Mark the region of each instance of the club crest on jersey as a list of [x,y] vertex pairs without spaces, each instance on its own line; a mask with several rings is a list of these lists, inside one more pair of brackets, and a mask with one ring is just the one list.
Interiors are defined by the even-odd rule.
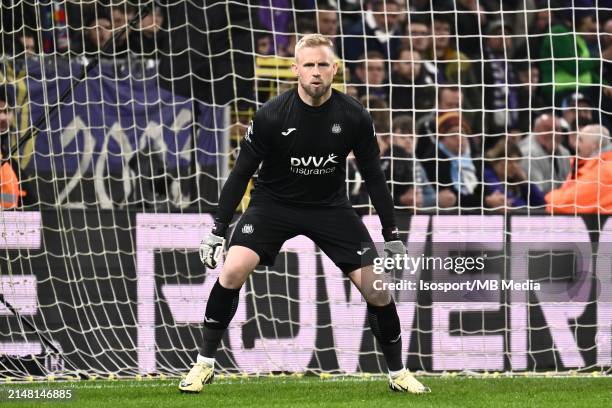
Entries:
[[245,224],[242,228],[241,232],[244,234],[251,234],[254,232],[254,228],[252,224]]
[[331,129],[332,133],[337,134],[341,133],[342,129],[339,123],[334,123]]

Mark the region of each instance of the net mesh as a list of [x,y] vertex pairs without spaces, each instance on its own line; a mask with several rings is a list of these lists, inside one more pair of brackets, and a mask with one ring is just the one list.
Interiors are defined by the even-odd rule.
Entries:
[[[543,290],[500,288],[478,297],[447,298],[433,291],[397,291],[397,305],[402,323],[404,361],[409,368],[429,372],[460,371],[605,372],[612,364],[612,288],[607,215],[611,210],[609,185],[610,63],[612,48],[612,9],[608,1],[407,1],[293,0],[113,2],[103,1],[2,0],[0,40],[0,132],[2,140],[2,180],[0,225],[0,377],[44,376],[78,372],[97,375],[178,374],[186,370],[198,351],[207,296],[221,268],[206,271],[196,255],[200,240],[212,227],[211,211],[236,157],[240,141],[254,112],[269,99],[297,85],[291,70],[294,43],[304,34],[320,32],[333,40],[339,66],[333,87],[360,100],[373,116],[385,172],[411,256],[433,253],[436,243],[463,243],[469,252],[494,251],[497,262],[475,277],[539,282]],[[336,267],[307,237],[297,237],[285,243],[274,267],[256,269],[242,289],[239,307],[218,354],[218,369],[231,373],[305,372],[330,373],[384,372],[387,367],[366,323],[365,302]],[[376,241],[381,241],[380,226],[353,158],[346,162],[347,194]],[[415,276],[426,282],[458,278],[420,269]],[[239,209],[247,207],[251,182]]]

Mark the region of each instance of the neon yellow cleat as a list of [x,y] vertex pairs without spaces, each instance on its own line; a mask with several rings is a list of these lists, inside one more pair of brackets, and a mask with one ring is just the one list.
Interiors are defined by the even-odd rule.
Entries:
[[179,387],[179,391],[186,393],[199,393],[202,389],[204,384],[208,384],[212,382],[214,375],[214,366],[211,366],[204,363],[194,363],[190,371],[187,375],[185,379],[180,382]]
[[395,377],[389,379],[389,387],[392,391],[401,392],[407,392],[415,394],[422,394],[431,392],[431,390],[420,382],[407,370],[403,370],[402,372]]

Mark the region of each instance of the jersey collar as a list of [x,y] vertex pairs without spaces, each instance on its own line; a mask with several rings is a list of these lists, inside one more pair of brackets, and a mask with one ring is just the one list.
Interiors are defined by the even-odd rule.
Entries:
[[299,95],[297,88],[294,89],[295,96],[297,100],[299,105],[305,110],[311,112],[324,112],[328,110],[332,104],[334,98],[337,91],[332,88],[332,93],[329,99],[319,106],[315,107],[309,105],[303,101]]

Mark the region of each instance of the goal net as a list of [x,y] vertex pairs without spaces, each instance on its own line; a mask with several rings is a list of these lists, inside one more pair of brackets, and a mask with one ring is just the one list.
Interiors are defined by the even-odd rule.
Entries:
[[[201,239],[209,232],[221,189],[239,152],[241,140],[255,111],[271,98],[297,85],[291,70],[295,42],[304,34],[320,32],[332,39],[339,67],[332,87],[356,98],[371,112],[381,153],[381,165],[397,210],[397,219],[411,262],[386,275],[401,319],[403,358],[408,369],[433,373],[607,373],[612,365],[612,241],[610,164],[612,12],[607,2],[594,0],[452,1],[391,0],[103,1],[2,0],[0,40],[0,134],[2,150],[0,228],[0,378],[48,377],[80,374],[94,376],[181,375],[194,360],[201,340],[206,299],[223,265],[207,271],[196,253]],[[309,238],[300,235],[286,242],[273,267],[257,268],[241,289],[239,306],[216,358],[222,374],[316,373],[321,374],[386,373],[385,362],[367,324],[366,304],[349,280]],[[382,241],[380,225],[354,158],[349,155],[345,164],[347,195],[377,243]],[[249,205],[251,182],[234,220]]]

